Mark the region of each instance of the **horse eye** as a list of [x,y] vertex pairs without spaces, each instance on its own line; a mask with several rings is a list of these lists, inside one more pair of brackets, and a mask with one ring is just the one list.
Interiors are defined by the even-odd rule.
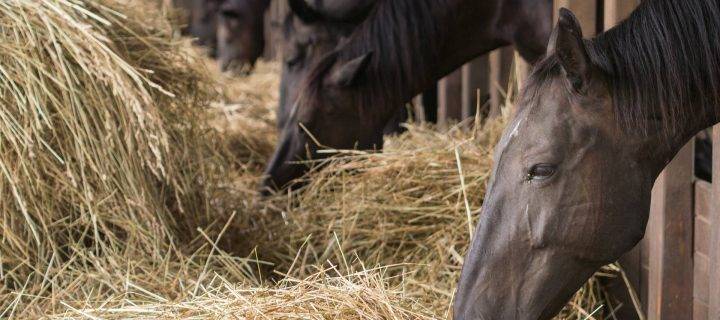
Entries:
[[288,67],[292,67],[299,64],[301,61],[303,57],[303,55],[301,54],[297,54],[286,60],[285,62]]
[[231,10],[224,10],[220,13],[222,14],[224,18],[229,19],[233,19],[237,20],[241,18],[241,16],[237,11]]
[[528,180],[544,180],[549,178],[553,176],[556,172],[556,168],[554,165],[546,164],[535,164],[529,171],[527,175]]

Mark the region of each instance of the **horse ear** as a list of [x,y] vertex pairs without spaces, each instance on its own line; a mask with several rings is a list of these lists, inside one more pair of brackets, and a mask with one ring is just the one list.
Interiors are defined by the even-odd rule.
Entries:
[[341,87],[348,87],[356,84],[361,75],[366,69],[372,57],[372,52],[370,52],[343,64],[335,68],[332,72],[329,79],[331,83]]
[[308,24],[316,22],[321,20],[322,16],[306,3],[305,0],[288,0],[288,4],[293,14],[297,16],[302,22]]
[[548,47],[548,52],[553,53],[557,56],[562,67],[571,83],[575,89],[581,90],[585,84],[589,74],[591,65],[586,46],[584,42],[581,27],[575,15],[569,10],[565,8],[561,8],[557,25],[552,34]]

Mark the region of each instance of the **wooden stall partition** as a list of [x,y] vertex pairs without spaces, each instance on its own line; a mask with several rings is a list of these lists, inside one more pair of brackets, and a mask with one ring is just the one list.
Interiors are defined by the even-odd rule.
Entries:
[[641,2],[638,0],[604,0],[603,6],[604,10],[603,19],[604,17],[604,28],[605,30],[609,29],[613,27],[623,20],[627,18],[637,6]]
[[[490,80],[489,67],[489,57],[486,55],[478,58],[467,64],[462,67],[462,119],[470,118],[475,116],[478,108],[478,99],[480,99],[481,107],[483,107],[485,98],[489,93]],[[479,111],[483,113],[484,109]],[[478,90],[481,94],[477,94]]]
[[694,140],[684,147],[659,176],[653,189],[649,223],[647,229],[643,250],[647,250],[648,281],[647,286],[647,311],[648,319],[687,319],[692,315],[693,279],[693,233],[694,229],[693,206],[693,178]]
[[711,184],[705,181],[700,180],[695,183],[694,227],[693,276],[693,319],[700,320],[708,319],[709,292],[710,236],[711,224],[710,220],[711,214],[713,196]]
[[720,319],[720,125],[714,127],[713,132],[712,176],[713,180],[712,187],[712,196],[711,207],[708,211],[709,229],[709,248],[710,252],[709,257],[708,294],[709,306],[707,319],[714,320]]
[[499,116],[501,112],[500,108],[504,103],[507,91],[513,64],[514,56],[514,51],[512,47],[505,47],[492,51],[489,56],[489,85],[488,89],[489,93],[489,105],[490,109],[489,114],[491,118]]
[[285,41],[283,41],[282,26],[286,16],[289,12],[290,9],[286,0],[272,0],[265,14],[264,29],[266,43],[263,56],[266,60],[275,60],[281,58],[282,50],[281,44]]
[[[554,13],[554,19],[556,22],[559,9],[563,7],[570,9],[576,16],[580,22],[584,36],[589,37],[594,36],[596,33],[598,22],[598,14],[597,10],[598,6],[598,0],[555,0]],[[619,0],[622,1],[633,1],[631,0]]]
[[460,68],[443,78],[438,83],[438,123],[440,127],[447,127],[450,122],[460,120],[462,116],[462,111],[461,109],[463,104],[462,93],[462,68]]

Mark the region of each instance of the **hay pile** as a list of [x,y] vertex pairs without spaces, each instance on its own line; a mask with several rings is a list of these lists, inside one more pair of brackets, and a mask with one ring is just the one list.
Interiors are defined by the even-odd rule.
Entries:
[[[115,318],[200,318],[435,319],[447,317],[453,290],[489,175],[490,153],[503,125],[499,120],[474,133],[455,129],[445,132],[412,124],[407,134],[389,140],[383,154],[344,152],[324,170],[309,177],[313,181],[301,192],[261,201],[254,188],[275,141],[274,109],[277,99],[277,65],[262,63],[250,78],[230,79],[211,71],[165,19],[159,18],[144,0],[11,0],[0,3],[0,213],[2,220],[0,243],[0,317]],[[562,319],[584,318],[607,299],[594,278],[565,310]]]
[[214,95],[211,79],[200,62],[188,50],[187,40],[173,39],[171,25],[157,17],[144,1],[7,0],[0,3],[0,208],[1,233],[0,256],[0,317],[34,318],[39,315],[63,312],[80,301],[104,301],[136,291],[133,287],[166,292],[182,292],[186,284],[182,277],[198,277],[187,261],[187,254],[208,252],[197,228],[212,229],[216,220],[223,218],[224,210],[214,208],[214,202],[230,203],[232,195],[215,183],[227,167],[213,132],[208,129],[205,109]]

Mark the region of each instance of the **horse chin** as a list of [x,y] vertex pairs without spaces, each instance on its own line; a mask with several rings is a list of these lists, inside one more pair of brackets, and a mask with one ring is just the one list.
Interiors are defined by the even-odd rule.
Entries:
[[254,68],[254,64],[243,61],[229,60],[227,61],[222,61],[220,64],[220,69],[223,73],[227,73],[233,76],[242,76],[242,77],[250,75]]

